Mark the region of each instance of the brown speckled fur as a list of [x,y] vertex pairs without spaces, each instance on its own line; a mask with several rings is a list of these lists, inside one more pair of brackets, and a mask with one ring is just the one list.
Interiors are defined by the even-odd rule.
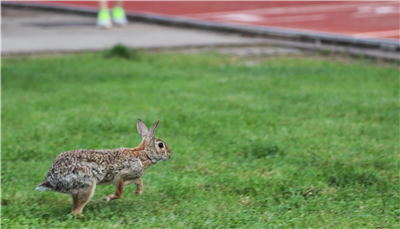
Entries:
[[[159,121],[148,131],[144,123],[138,119],[138,130],[142,137],[142,141],[140,145],[134,148],[118,148],[110,150],[86,150],[82,149],[64,152],[57,156],[49,170],[45,181],[37,186],[37,190],[48,191],[55,191],[72,195],[74,203],[72,214],[76,214],[79,218],[83,208],[93,195],[96,185],[109,184],[113,184],[116,188],[116,192],[104,198],[104,200],[108,201],[120,198],[122,194],[124,186],[132,184],[136,184],[135,194],[138,196],[143,192],[143,183],[141,178],[145,172],[151,165],[170,158],[172,152],[166,144],[161,140],[154,137],[154,133],[159,123]],[[158,147],[161,143],[162,147]]]

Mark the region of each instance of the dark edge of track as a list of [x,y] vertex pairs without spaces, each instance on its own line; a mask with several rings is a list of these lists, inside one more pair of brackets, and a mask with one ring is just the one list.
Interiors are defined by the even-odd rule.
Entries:
[[[243,34],[249,36],[255,36],[268,38],[272,43],[290,46],[294,42],[298,48],[312,49],[317,50],[330,50],[336,52],[345,52],[350,49],[359,49],[359,52],[349,54],[356,54],[386,59],[396,60],[400,60],[400,41],[394,41],[382,39],[363,39],[331,33],[319,32],[314,32],[305,30],[276,28],[264,26],[241,25],[225,23],[211,22],[175,16],[170,16],[151,13],[127,12],[126,15],[128,19],[139,21],[168,25],[211,30],[222,32],[231,32]],[[77,7],[66,5],[57,5],[44,3],[1,2],[1,6],[8,6],[13,7],[55,11],[69,13],[73,13],[96,16],[99,10],[91,8],[82,6]],[[333,46],[342,48],[332,49]],[[300,44],[305,43],[304,47]]]

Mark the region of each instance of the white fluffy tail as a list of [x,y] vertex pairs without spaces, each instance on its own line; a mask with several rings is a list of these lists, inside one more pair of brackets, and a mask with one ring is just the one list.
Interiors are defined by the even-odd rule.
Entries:
[[42,191],[54,191],[54,189],[50,187],[49,183],[45,181],[45,182],[42,183],[37,186],[35,190]]

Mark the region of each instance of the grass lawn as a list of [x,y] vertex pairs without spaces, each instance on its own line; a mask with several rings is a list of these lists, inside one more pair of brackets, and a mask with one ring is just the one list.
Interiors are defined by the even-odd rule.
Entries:
[[[143,53],[139,59],[104,58],[101,52],[53,57],[2,59],[2,81],[1,224],[4,228],[33,227],[65,228],[78,227],[98,228],[167,227],[201,228],[232,227],[260,228],[265,227],[330,227],[341,228],[345,227],[394,228],[399,226],[400,217],[399,168],[399,69],[395,64],[382,66],[370,61],[358,60],[342,61],[304,57],[279,57],[251,60],[209,52],[198,54],[166,53]],[[149,168],[143,178],[144,192],[139,198],[134,195],[135,186],[127,186],[121,199],[107,203],[101,198],[114,192],[113,185],[98,186],[92,200],[85,206],[83,219],[78,220],[68,215],[72,207],[72,197],[58,193],[35,191],[35,187],[45,179],[48,169],[57,155],[62,152],[75,149],[106,149],[137,146],[141,140],[136,128],[137,117],[150,126],[158,119],[162,120],[155,136],[164,140],[172,151],[171,159]]]

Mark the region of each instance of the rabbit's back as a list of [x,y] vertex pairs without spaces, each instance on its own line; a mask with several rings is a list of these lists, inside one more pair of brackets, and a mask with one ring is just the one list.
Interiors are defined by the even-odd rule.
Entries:
[[111,150],[76,150],[64,152],[57,156],[57,157],[50,168],[47,175],[46,181],[53,190],[70,194],[77,193],[81,190],[84,190],[91,186],[95,180],[97,184],[111,183],[116,175],[122,170],[130,169],[133,173],[137,172],[139,177],[143,166],[139,159],[125,152],[126,148],[118,148]]

